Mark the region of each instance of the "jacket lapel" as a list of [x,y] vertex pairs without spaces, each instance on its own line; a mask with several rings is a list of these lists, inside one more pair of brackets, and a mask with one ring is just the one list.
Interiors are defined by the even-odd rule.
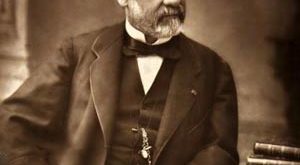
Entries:
[[156,149],[154,155],[154,165],[158,158],[158,157],[169,140],[172,136],[175,131],[191,108],[195,100],[197,93],[201,85],[197,83],[201,77],[200,75],[201,69],[201,64],[200,60],[196,60],[198,55],[194,52],[192,47],[188,43],[181,41],[184,39],[182,35],[180,37],[178,53],[181,53],[181,57],[177,63],[176,67],[174,69],[173,76],[171,82],[167,99],[160,126],[157,138],[155,145]]
[[92,50],[97,58],[92,64],[90,68],[90,83],[92,95],[93,100],[97,115],[100,122],[101,128],[103,132],[104,142],[106,146],[110,144],[111,135],[112,131],[115,113],[118,104],[119,92],[120,73],[121,55],[121,50],[123,43],[123,32],[124,27],[123,23],[104,29],[101,33],[96,39],[93,45]]

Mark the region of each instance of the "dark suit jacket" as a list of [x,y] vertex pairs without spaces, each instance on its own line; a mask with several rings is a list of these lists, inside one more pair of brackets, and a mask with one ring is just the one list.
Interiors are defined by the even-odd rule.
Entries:
[[[5,100],[1,106],[0,116],[1,128],[1,145],[0,152],[4,152],[12,165],[46,165],[50,164],[71,165],[103,165],[110,145],[115,108],[118,108],[118,95],[120,67],[120,54],[123,40],[124,26],[119,24],[73,38],[64,42],[58,52],[51,57],[38,68],[12,96]],[[211,50],[189,39],[181,34],[178,47],[175,47],[182,55],[175,68],[160,126],[153,156],[153,164],[166,165],[231,165],[238,164],[238,155],[236,150],[237,136],[237,104],[235,87],[231,71],[228,65]]]

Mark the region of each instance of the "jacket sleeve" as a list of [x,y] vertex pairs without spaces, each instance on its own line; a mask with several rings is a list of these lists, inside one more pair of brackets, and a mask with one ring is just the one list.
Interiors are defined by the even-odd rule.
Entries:
[[228,64],[224,62],[217,63],[216,76],[216,90],[211,119],[211,123],[212,122],[217,135],[217,140],[206,148],[199,151],[192,161],[188,165],[199,165],[203,164],[208,165],[237,165],[239,162],[239,157],[237,151],[238,122],[237,102],[237,98],[236,89],[233,77],[232,72]]
[[64,42],[58,51],[52,56],[46,59],[29,77],[19,89],[10,97],[3,101],[0,107],[0,153],[6,156],[9,165],[47,165],[47,156],[50,151],[51,144],[57,142],[64,136],[63,129],[65,112],[66,112],[68,108],[70,88],[73,73],[74,59],[72,58],[74,53],[73,50],[72,40],[71,39]]

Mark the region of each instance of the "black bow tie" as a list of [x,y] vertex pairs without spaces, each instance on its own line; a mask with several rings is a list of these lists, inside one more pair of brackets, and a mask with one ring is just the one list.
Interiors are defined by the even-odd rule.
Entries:
[[136,57],[143,56],[151,56],[156,55],[160,56],[164,58],[174,59],[178,59],[180,56],[180,55],[177,44],[178,42],[178,37],[176,36],[174,37],[169,41],[165,43],[158,45],[149,45],[139,41],[132,38],[127,34],[126,34],[124,38],[124,40],[123,53],[127,56],[138,56]]

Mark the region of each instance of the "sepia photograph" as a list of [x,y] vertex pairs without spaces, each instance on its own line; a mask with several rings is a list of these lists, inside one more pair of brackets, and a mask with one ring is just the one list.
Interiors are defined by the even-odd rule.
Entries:
[[300,165],[300,1],[296,0],[91,0],[0,0],[0,165]]

